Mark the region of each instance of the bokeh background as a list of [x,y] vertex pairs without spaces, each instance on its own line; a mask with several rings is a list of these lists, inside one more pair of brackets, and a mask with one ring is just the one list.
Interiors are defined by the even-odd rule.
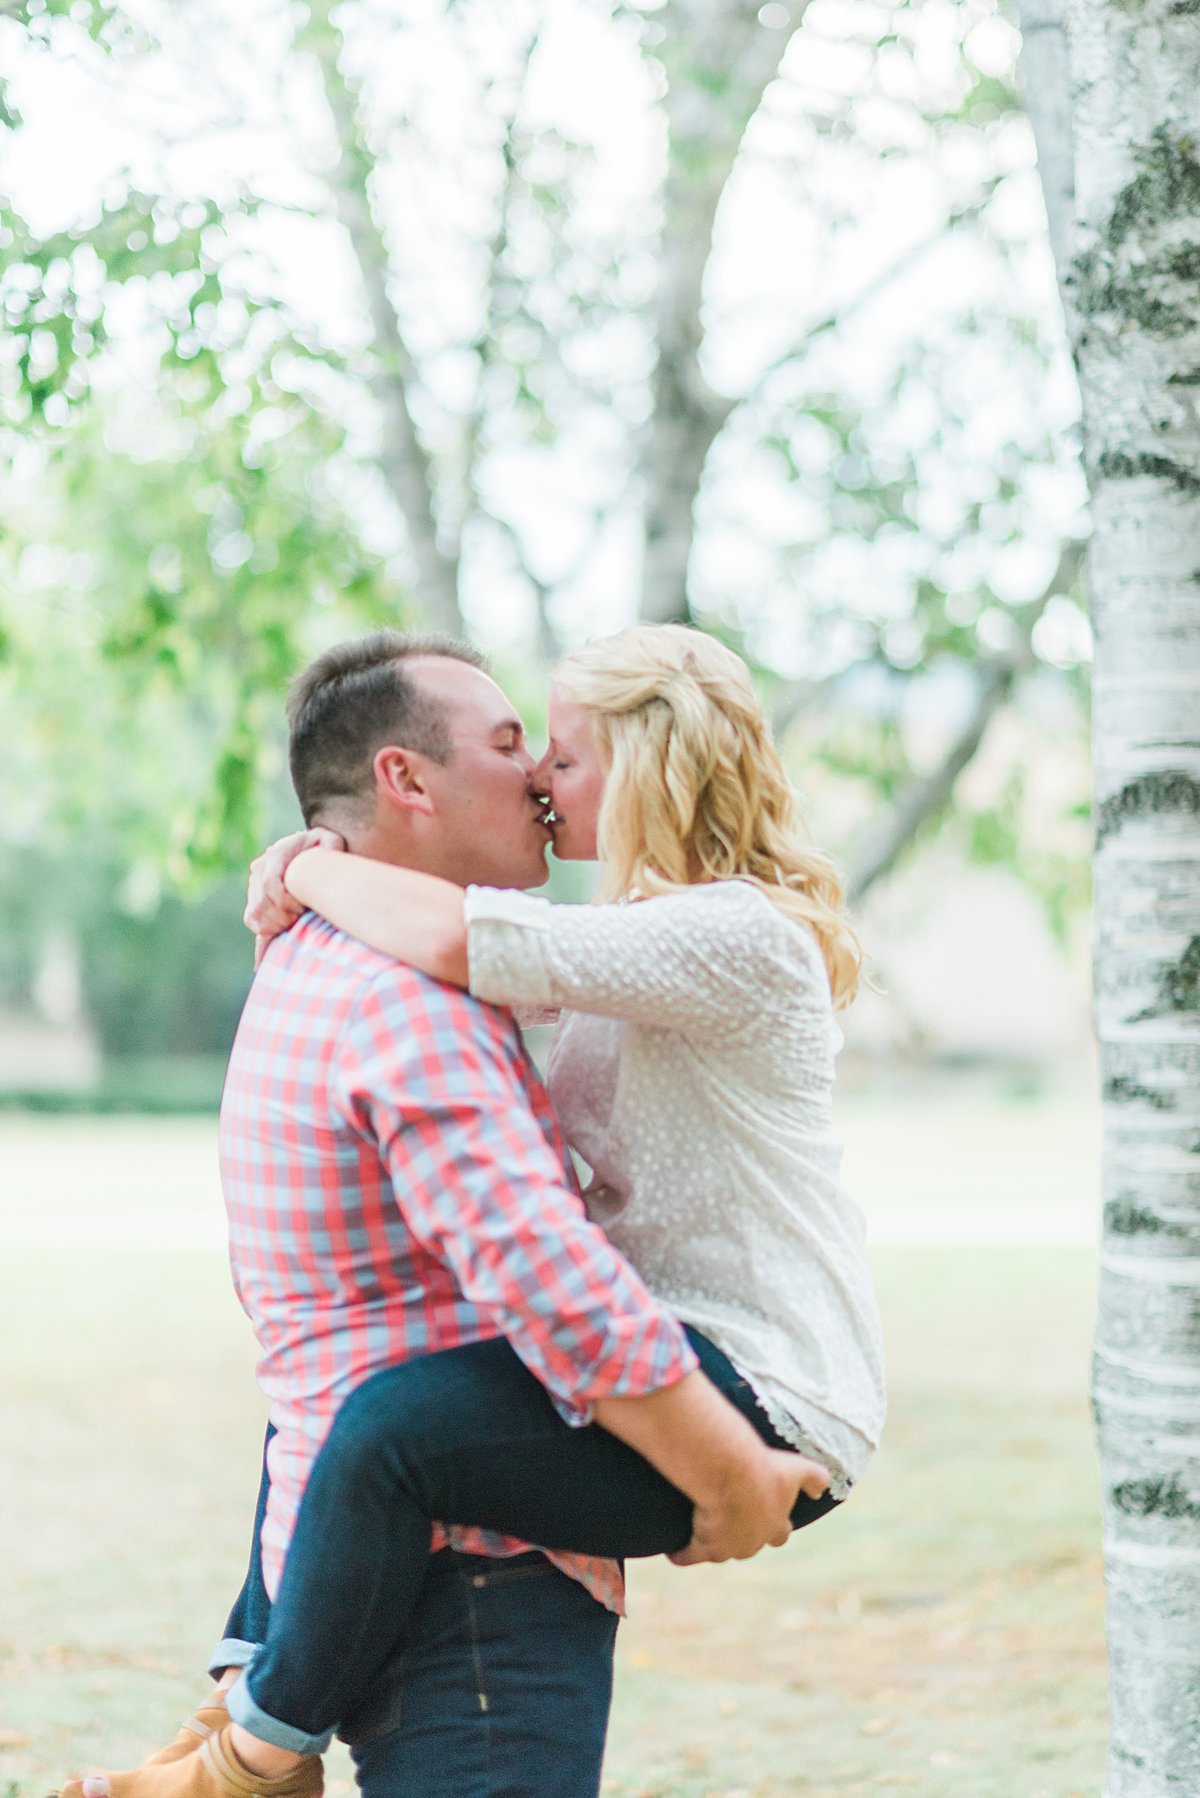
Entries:
[[[1098,1789],[1103,1741],[1102,1637],[1095,1487],[1084,1393],[1098,1206],[1087,974],[1086,495],[1077,457],[1077,416],[1010,13],[992,0],[673,0],[629,7],[590,0],[141,1],[135,5],[0,3],[0,1267],[0,1788],[33,1795],[83,1764],[126,1764],[175,1727],[241,1573],[262,1422],[248,1333],[226,1287],[214,1112],[251,961],[240,915],[247,857],[296,818],[283,763],[287,679],[331,641],[384,623],[460,630],[483,645],[538,736],[555,655],[636,617],[685,619],[730,641],[753,665],[815,835],[843,864],[872,962],[872,984],[848,1019],[840,1105],[849,1183],[867,1210],[893,1365],[893,1421],[876,1469],[843,1516],[746,1568],[635,1571],[608,1777],[613,1792],[691,1798],[876,1791],[1064,1798]],[[579,870],[559,869],[551,892],[585,898]]]

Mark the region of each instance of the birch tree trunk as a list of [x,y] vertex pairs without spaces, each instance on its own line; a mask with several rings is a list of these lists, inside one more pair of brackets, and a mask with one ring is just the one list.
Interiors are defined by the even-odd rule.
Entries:
[[1066,307],[1082,390],[1086,464],[1094,507],[1091,576],[1095,634],[1096,1008],[1104,1084],[1105,1219],[1094,1394],[1103,1479],[1112,1701],[1108,1798],[1193,1798],[1200,1789],[1200,416],[1200,0],[1065,0],[1075,160],[1076,225]]

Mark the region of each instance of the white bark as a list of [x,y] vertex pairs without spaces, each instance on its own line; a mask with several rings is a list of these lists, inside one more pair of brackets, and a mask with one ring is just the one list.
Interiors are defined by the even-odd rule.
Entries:
[[668,165],[663,198],[664,217],[655,316],[657,352],[653,410],[644,462],[645,536],[641,614],[647,621],[688,621],[687,574],[694,537],[694,510],[708,453],[735,403],[714,391],[700,368],[703,288],[717,210],[747,127],[778,69],[807,1],[789,0],[786,24],[768,27],[759,21],[760,0],[672,0],[662,17],[668,34],[662,55],[667,68]]
[[1105,1087],[1105,1230],[1095,1364],[1095,1400],[1103,1476],[1113,1716],[1107,1798],[1193,1798],[1200,1789],[1200,416],[1200,328],[1200,3],[1196,0],[1066,0],[1075,154],[1076,223],[1068,315],[1080,377],[1094,532],[1090,557],[1095,634],[1096,902],[1096,1011]]

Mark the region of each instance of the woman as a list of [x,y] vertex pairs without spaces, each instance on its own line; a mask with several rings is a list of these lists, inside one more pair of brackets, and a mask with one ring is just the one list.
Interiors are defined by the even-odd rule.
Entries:
[[[839,1151],[829,1131],[837,1007],[853,998],[860,960],[830,864],[799,841],[790,790],[743,663],[716,641],[677,626],[639,627],[571,654],[556,672],[550,711],[551,743],[534,788],[548,796],[558,857],[603,861],[602,904],[572,908],[513,893],[452,883],[288,840],[257,863],[246,921],[267,936],[310,907],[376,948],[496,1003],[561,1011],[547,1082],[569,1140],[593,1171],[588,1206],[659,1298],[680,1316],[707,1372],[773,1445],[812,1458],[792,1524],[812,1523],[847,1495],[877,1443],[883,1408],[881,1348],[859,1214],[837,1185]],[[247,1768],[312,1789],[298,1750],[320,1748],[354,1697],[396,1649],[425,1570],[431,1519],[490,1527],[551,1548],[608,1555],[683,1554],[692,1532],[689,1502],[622,1444],[597,1429],[544,1431],[545,1395],[523,1367],[505,1372],[486,1343],[386,1370],[362,1384],[343,1405],[309,1482],[263,1652],[229,1694],[233,1748]],[[477,1433],[498,1408],[515,1419],[537,1412],[538,1466],[529,1472],[478,1452]],[[422,1384],[433,1362],[463,1372],[455,1404],[430,1406]]]

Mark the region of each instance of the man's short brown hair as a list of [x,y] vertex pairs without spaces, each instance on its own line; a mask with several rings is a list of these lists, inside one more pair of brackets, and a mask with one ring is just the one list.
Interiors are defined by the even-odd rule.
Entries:
[[440,656],[483,668],[485,659],[471,645],[448,636],[381,630],[363,638],[340,644],[323,653],[295,679],[288,696],[287,713],[290,727],[289,760],[292,781],[307,825],[311,825],[332,805],[363,802],[373,793],[373,762],[378,749],[392,743],[446,763],[453,747],[445,705],[423,692],[404,664],[414,657]]

